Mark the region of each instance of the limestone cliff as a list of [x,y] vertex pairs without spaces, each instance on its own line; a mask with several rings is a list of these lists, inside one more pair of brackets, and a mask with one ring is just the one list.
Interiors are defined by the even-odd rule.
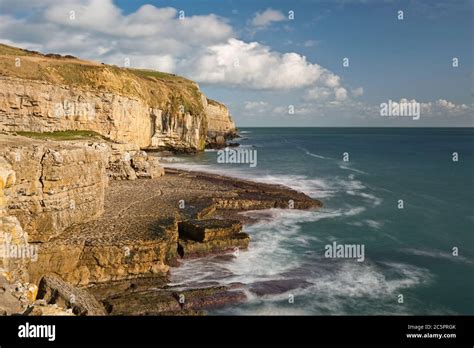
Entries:
[[96,218],[103,213],[104,195],[107,184],[106,165],[106,149],[94,146],[81,146],[40,141],[36,141],[20,137],[9,137],[1,136],[0,141],[0,158],[5,161],[14,173],[16,180],[6,189],[5,194],[8,198],[8,212],[19,220],[24,229],[28,234],[30,242],[43,242],[60,233],[69,226]]
[[30,139],[25,137],[1,135],[0,140],[0,157],[5,171],[10,170],[15,179],[5,188],[3,195],[8,198],[8,213],[18,219],[28,236],[30,242],[45,242],[60,234],[68,227],[95,219],[103,214],[105,189],[108,185],[108,178],[133,180],[139,178],[157,178],[165,173],[155,157],[149,157],[136,146],[129,144],[100,143],[80,140],[74,141],[49,141]]
[[135,144],[142,148],[168,148],[187,151],[199,151],[204,149],[207,135],[227,134],[236,128],[224,105],[208,101],[195,82],[175,75],[155,71],[124,68],[68,57],[45,55],[0,44],[0,131],[24,131],[45,132],[71,130],[89,130],[97,132],[113,141]]
[[205,108],[208,124],[207,136],[206,140],[208,147],[220,146],[225,145],[225,140],[232,138],[236,136],[236,129],[234,121],[232,119],[226,106],[208,98]]

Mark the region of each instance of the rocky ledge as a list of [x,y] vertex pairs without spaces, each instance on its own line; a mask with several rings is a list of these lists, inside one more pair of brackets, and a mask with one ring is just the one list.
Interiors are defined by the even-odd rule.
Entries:
[[314,209],[321,206],[320,202],[286,187],[253,182],[218,175],[185,171],[161,167],[156,159],[134,145],[84,140],[64,141],[39,140],[10,135],[1,135],[0,141],[0,313],[34,315],[106,315],[145,314],[166,315],[199,315],[203,310],[245,300],[245,294],[238,284],[226,287],[207,284],[205,288],[193,288],[193,284],[168,285],[170,266],[178,266],[183,259],[222,253],[234,258],[237,250],[249,248],[251,238],[245,231],[245,224],[252,222],[248,214],[239,214],[244,211],[276,208],[287,209]]

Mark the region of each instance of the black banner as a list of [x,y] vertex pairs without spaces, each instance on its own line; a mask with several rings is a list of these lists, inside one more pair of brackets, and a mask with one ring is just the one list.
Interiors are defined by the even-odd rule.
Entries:
[[325,317],[321,316],[253,317],[237,317],[233,316],[219,317],[212,316],[204,317],[37,317],[13,316],[0,318],[0,344],[2,348],[10,346],[36,344],[56,345],[111,344],[115,345],[128,344],[135,346],[150,344],[161,346],[190,345],[215,345],[282,344],[290,346],[310,344],[336,344],[351,345],[355,344],[426,345],[472,346],[474,342],[473,327],[473,316],[352,316],[348,317],[338,316]]

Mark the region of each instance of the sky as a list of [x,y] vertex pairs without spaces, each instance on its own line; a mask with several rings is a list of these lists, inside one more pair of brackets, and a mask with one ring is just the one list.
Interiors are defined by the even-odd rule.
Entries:
[[[473,0],[335,0],[331,1],[309,0],[173,0],[169,1],[139,0],[0,0],[0,42],[45,53],[67,54],[121,66],[152,69],[179,74],[197,81],[206,95],[227,105],[238,127],[261,126],[407,126],[474,126],[473,47]],[[410,113],[405,117],[393,113],[391,117],[382,116],[381,107],[389,102],[420,106],[418,118]]]

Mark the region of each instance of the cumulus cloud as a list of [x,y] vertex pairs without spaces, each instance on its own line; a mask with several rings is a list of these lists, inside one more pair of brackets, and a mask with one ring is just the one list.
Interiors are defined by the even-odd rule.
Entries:
[[259,113],[265,113],[269,111],[270,109],[270,105],[268,102],[262,101],[245,101],[244,104],[244,110],[246,111],[254,114]]
[[[392,103],[403,104],[419,104],[420,108],[420,112],[421,118],[431,118],[436,117],[440,119],[448,117],[465,116],[469,112],[474,112],[474,104],[469,105],[465,104],[457,104],[453,102],[443,99],[439,99],[435,101],[418,101],[414,98],[402,98],[398,101],[392,101]],[[383,102],[388,104],[388,100]]]
[[28,16],[15,17],[15,11],[9,7],[12,0],[1,0],[0,6],[14,12],[2,16],[0,23],[0,36],[2,40],[28,48],[45,52],[66,53],[119,65],[123,65],[125,57],[130,59],[131,66],[165,70],[177,68],[177,61],[206,46],[224,42],[234,35],[233,30],[226,20],[213,14],[188,16],[184,13],[184,18],[180,18],[178,10],[170,7],[158,8],[152,5],[143,5],[134,12],[126,15],[110,0],[72,0],[23,3],[25,12]]
[[435,102],[436,106],[437,106],[443,110],[447,111],[451,113],[463,113],[466,111],[472,111],[473,109],[473,105],[461,104],[456,104],[450,101],[443,99],[439,99]]
[[269,25],[274,22],[278,22],[286,20],[286,18],[281,11],[276,10],[269,8],[265,10],[266,11],[256,13],[251,21],[251,25],[255,27],[265,27]]
[[[306,102],[315,102],[332,101],[341,102],[345,101],[349,99],[349,94],[347,89],[342,85],[340,77],[325,69],[322,69],[318,79],[319,84],[313,87],[308,89],[303,97]],[[353,96],[358,96],[362,94],[355,94],[352,92]],[[360,89],[358,92],[361,93]]]
[[433,102],[421,102],[421,110],[431,115],[446,116],[455,116],[464,115],[468,112],[474,112],[474,104],[469,105],[465,104],[457,104],[453,102],[449,101],[445,99],[439,99]]
[[333,95],[333,91],[331,89],[322,87],[315,87],[308,90],[307,91],[305,96],[304,99],[308,101],[323,101],[328,99]]
[[[125,61],[129,61],[132,67],[156,69],[185,75],[202,83],[229,85],[253,89],[286,89],[322,86],[333,89],[339,100],[345,99],[347,94],[340,81],[339,77],[319,65],[307,61],[305,56],[293,52],[281,53],[257,42],[247,42],[237,39],[233,29],[224,18],[212,14],[204,15],[185,15],[181,20],[179,10],[171,7],[158,8],[152,5],[143,5],[134,12],[126,14],[110,0],[78,0],[50,1],[0,0],[0,5],[11,10],[3,15],[0,22],[0,37],[5,42],[40,51],[67,54],[123,66]],[[285,20],[284,14],[271,8],[255,15],[251,22],[258,27],[265,27],[273,22]],[[16,16],[19,4],[24,7],[22,11],[28,11],[28,16]]]
[[317,64],[313,64],[307,61],[305,57],[296,53],[280,53],[273,51],[267,46],[254,42],[248,43],[235,39],[230,39],[224,44],[211,46],[201,55],[187,62],[186,66],[194,68],[189,73],[197,80],[208,83],[216,83],[238,85],[256,89],[289,89],[309,86],[315,83],[322,83],[330,85],[339,86],[339,78]]
[[306,40],[303,44],[303,46],[308,48],[315,47],[318,45],[318,41],[314,40]]
[[339,87],[335,89],[335,97],[337,101],[343,101],[347,99],[347,91],[346,89],[342,87]]

